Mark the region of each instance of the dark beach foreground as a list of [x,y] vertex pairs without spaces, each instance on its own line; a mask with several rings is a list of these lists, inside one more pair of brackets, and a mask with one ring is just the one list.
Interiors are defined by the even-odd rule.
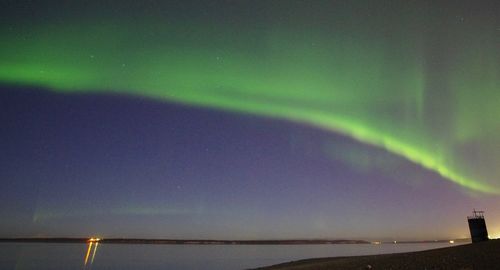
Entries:
[[279,269],[288,270],[301,270],[352,269],[390,269],[394,270],[399,269],[459,269],[463,270],[492,269],[500,269],[500,240],[491,240],[486,242],[456,246],[447,248],[443,248],[424,251],[394,254],[363,256],[310,259],[295,261],[257,269],[266,270],[275,270]]

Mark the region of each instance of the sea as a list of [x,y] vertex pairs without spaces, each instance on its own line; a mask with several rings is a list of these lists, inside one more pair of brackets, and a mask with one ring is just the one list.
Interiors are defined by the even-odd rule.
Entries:
[[67,269],[104,269],[111,270],[140,269],[149,270],[164,269],[211,270],[248,269],[291,261],[310,258],[365,255],[395,253],[426,250],[465,244],[437,243],[340,244],[296,245],[172,245],[150,244],[120,244],[98,243],[77,244],[73,243],[0,243],[0,269],[30,270]]

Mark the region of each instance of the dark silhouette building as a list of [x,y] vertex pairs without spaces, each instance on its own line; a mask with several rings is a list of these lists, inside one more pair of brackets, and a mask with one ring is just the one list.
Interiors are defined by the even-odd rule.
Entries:
[[474,208],[473,213],[473,215],[467,217],[472,241],[472,243],[475,243],[489,240],[488,235],[487,229],[484,217],[484,211],[476,211]]

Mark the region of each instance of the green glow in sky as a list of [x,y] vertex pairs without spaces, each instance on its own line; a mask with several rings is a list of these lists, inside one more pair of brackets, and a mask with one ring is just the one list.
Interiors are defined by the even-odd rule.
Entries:
[[235,26],[206,21],[174,20],[168,23],[163,19],[145,17],[133,23],[123,18],[106,19],[99,17],[89,22],[69,19],[61,23],[56,20],[48,20],[41,23],[11,22],[0,27],[0,82],[46,87],[62,93],[116,93],[143,96],[156,99],[241,113],[245,113],[299,122],[346,135],[360,142],[379,147],[422,166],[463,187],[487,193],[500,194],[499,144],[500,116],[500,59],[494,29],[484,28],[481,21],[467,20],[468,24],[439,26],[433,33],[419,18],[418,14],[404,15],[417,18],[416,22],[402,21],[398,27],[391,26],[387,33],[368,29],[369,24],[382,27],[382,22],[367,19],[362,26],[346,26],[327,21],[323,27],[317,27],[312,23],[298,27],[291,21],[270,21],[265,24],[237,22]]

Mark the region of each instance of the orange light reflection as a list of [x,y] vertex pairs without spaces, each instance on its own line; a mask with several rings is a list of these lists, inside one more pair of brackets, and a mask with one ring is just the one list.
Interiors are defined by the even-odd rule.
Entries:
[[93,242],[89,242],[88,248],[85,256],[84,263],[85,267],[87,265],[89,256],[92,248]]

